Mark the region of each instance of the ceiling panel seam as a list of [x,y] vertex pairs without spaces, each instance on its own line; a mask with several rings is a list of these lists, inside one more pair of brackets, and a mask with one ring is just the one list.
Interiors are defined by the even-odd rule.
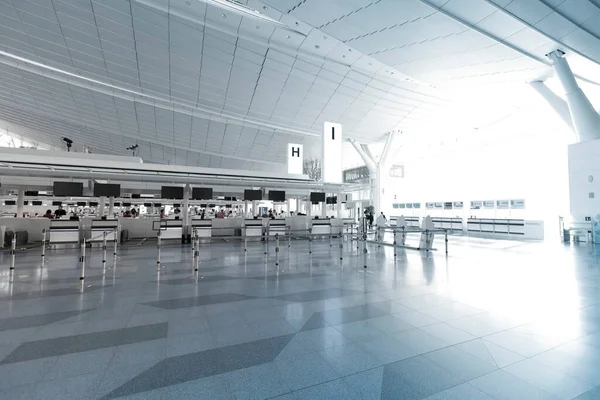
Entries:
[[349,16],[371,7],[371,6],[379,3],[383,0],[377,0],[373,2],[372,2],[365,6],[363,6],[350,12],[335,19],[327,22],[326,23],[319,26],[318,29],[324,28],[325,27],[331,24],[346,18]]

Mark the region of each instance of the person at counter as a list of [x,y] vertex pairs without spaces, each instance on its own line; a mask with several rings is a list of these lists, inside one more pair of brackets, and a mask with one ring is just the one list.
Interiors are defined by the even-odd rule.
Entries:
[[130,211],[131,217],[134,218],[137,216],[137,210],[134,208],[133,207]]
[[165,211],[166,210],[162,209],[161,208],[159,218],[161,219],[165,219]]
[[66,210],[64,210],[62,206],[59,206],[59,207],[55,212],[54,214],[56,219],[60,219],[62,216],[66,216],[67,214]]
[[42,216],[45,218],[53,219],[54,217],[52,211],[52,210],[48,209],[50,210],[47,210],[45,214]]

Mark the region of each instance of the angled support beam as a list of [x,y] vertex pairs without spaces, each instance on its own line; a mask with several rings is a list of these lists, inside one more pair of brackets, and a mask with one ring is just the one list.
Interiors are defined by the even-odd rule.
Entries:
[[575,132],[572,120],[570,115],[569,108],[567,102],[554,93],[551,89],[547,87],[545,83],[541,81],[533,81],[529,83],[532,88],[552,107],[557,114],[570,129]]
[[361,157],[365,163],[370,172],[376,171],[377,167],[377,166],[373,158],[368,150],[368,148],[366,148],[366,152],[364,148],[367,146],[357,144],[355,140],[351,139],[350,142]]
[[583,142],[598,139],[600,139],[600,116],[596,111],[586,96],[578,85],[567,61],[564,57],[564,53],[560,50],[555,50],[546,56],[551,60],[553,68],[561,83],[564,88],[571,117],[576,134],[579,142]]

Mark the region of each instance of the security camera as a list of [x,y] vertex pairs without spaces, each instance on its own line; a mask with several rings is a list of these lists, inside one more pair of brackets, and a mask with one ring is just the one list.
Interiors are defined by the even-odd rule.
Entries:
[[128,150],[132,151],[133,156],[137,155],[136,154],[137,149],[139,148],[138,144],[136,144],[126,148],[126,150]]
[[70,150],[70,149],[72,146],[73,141],[70,139],[65,137],[62,139],[66,144],[68,153]]

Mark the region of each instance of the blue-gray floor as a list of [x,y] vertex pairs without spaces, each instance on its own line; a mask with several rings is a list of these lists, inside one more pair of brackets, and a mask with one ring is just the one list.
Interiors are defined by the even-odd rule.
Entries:
[[265,259],[261,243],[250,244],[247,254],[238,243],[203,244],[198,278],[193,273],[191,248],[176,245],[163,248],[161,269],[156,269],[156,250],[151,246],[121,247],[116,264],[111,257],[103,270],[100,250],[90,251],[83,288],[80,284],[77,250],[48,251],[46,264],[41,269],[39,248],[17,255],[17,267],[11,281],[8,254],[0,255],[0,399],[283,399],[498,399],[600,399],[600,277],[597,253],[592,249],[564,247],[560,243],[532,244],[451,237],[449,257],[441,253],[424,255],[412,250],[400,250],[395,260],[391,248],[370,246],[365,271],[363,255],[349,242],[345,242],[342,261],[337,242],[315,242],[310,256],[307,242],[294,241],[290,250],[282,243],[281,263],[276,269],[272,245]]

